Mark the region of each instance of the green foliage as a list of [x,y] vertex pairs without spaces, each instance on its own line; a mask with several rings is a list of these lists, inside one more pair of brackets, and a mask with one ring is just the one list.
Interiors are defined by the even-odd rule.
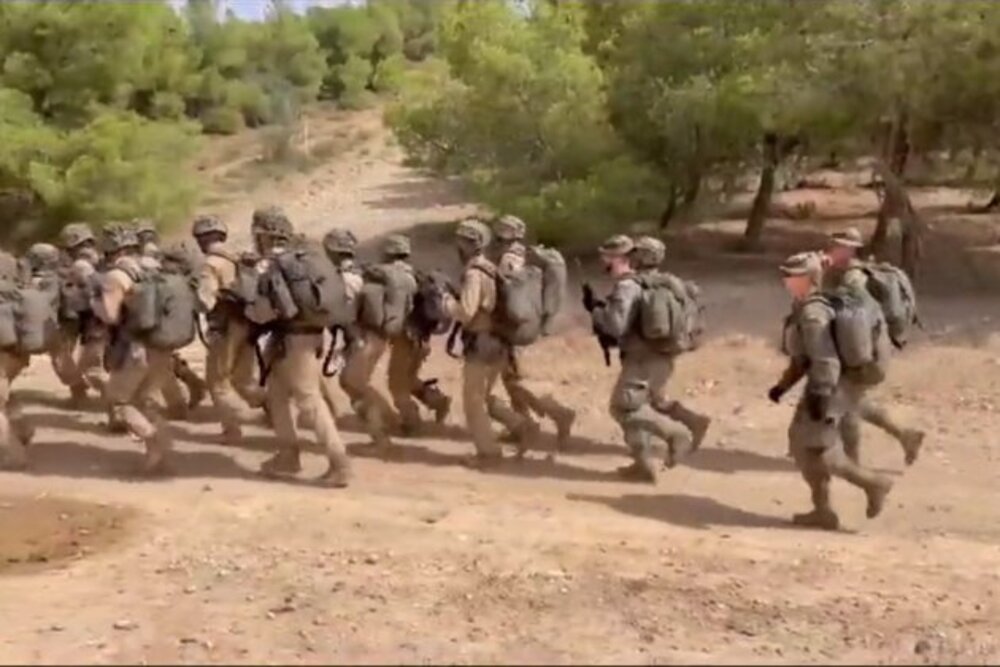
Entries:
[[[664,215],[705,196],[727,196],[749,173],[774,174],[794,152],[797,164],[831,155],[892,157],[903,170],[907,151],[951,155],[969,165],[967,172],[992,173],[988,165],[1000,152],[1000,4],[984,0],[956,3],[892,0],[777,2],[773,0],[636,0],[632,2],[593,2],[582,0],[485,0],[441,7],[435,49],[441,59],[408,73],[400,103],[386,114],[409,158],[436,170],[461,174],[494,206],[521,212],[550,238],[593,233],[604,224],[623,224],[659,212]],[[757,212],[766,216],[771,178],[762,177]],[[748,238],[759,235],[761,216],[748,226]]]

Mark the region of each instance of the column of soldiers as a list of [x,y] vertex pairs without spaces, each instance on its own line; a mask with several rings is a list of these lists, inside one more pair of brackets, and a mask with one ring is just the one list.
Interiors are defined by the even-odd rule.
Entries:
[[[276,434],[276,453],[261,465],[263,475],[286,477],[301,472],[299,425],[308,426],[329,464],[317,482],[337,489],[349,485],[352,468],[334,418],[336,385],[345,393],[380,455],[391,453],[393,431],[409,436],[422,430],[421,404],[442,424],[452,404],[434,380],[420,380],[420,370],[429,353],[430,332],[407,327],[387,333],[360,314],[372,280],[384,280],[418,288],[409,239],[397,234],[383,239],[377,264],[363,268],[356,263],[357,239],[348,230],[330,230],[320,244],[338,272],[357,321],[342,329],[344,365],[337,384],[325,370],[324,351],[336,344],[338,333],[247,292],[247,275],[261,281],[302,245],[287,215],[276,206],[255,210],[251,226],[253,248],[243,253],[230,246],[228,227],[214,215],[197,217],[191,231],[204,259],[194,271],[197,308],[205,317],[205,381],[201,380],[177,353],[148,345],[127,335],[123,322],[129,298],[145,274],[190,260],[176,247],[161,249],[155,228],[147,221],[106,227],[101,243],[86,223],[68,224],[59,236],[60,248],[36,243],[19,266],[0,261],[0,285],[70,282],[84,286],[89,299],[84,316],[60,319],[58,338],[49,351],[54,369],[76,407],[95,391],[108,410],[110,427],[127,432],[146,446],[143,474],[167,473],[173,441],[163,414],[181,418],[207,394],[214,404],[224,443],[240,443],[243,425],[261,408]],[[807,383],[789,429],[789,450],[811,491],[814,510],[794,517],[795,523],[832,530],[840,525],[830,501],[830,478],[841,477],[867,493],[869,518],[879,515],[892,482],[860,464],[860,423],[864,420],[887,431],[901,443],[907,465],[917,460],[925,434],[901,425],[867,394],[873,384],[841,363],[832,329],[834,309],[824,295],[836,290],[865,291],[866,274],[856,255],[862,244],[857,231],[835,236],[826,252],[793,255],[780,268],[793,303],[784,338],[790,366],[767,395],[776,404],[803,377]],[[526,263],[525,224],[506,215],[492,224],[469,218],[456,226],[455,243],[462,266],[460,285],[440,291],[443,312],[462,327],[461,387],[465,421],[476,451],[465,463],[481,469],[497,465],[505,456],[492,424],[498,421],[515,442],[519,456],[539,440],[538,417],[552,420],[560,447],[568,443],[576,414],[552,395],[536,393],[522,367],[523,348],[509,343],[494,328],[502,276],[522,270]],[[603,300],[587,288],[583,302],[601,339],[620,350],[621,367],[611,395],[608,412],[619,426],[633,461],[617,471],[626,480],[655,484],[661,467],[671,468],[700,447],[712,422],[667,392],[681,348],[650,339],[641,315],[650,286],[664,278],[665,247],[658,238],[617,236],[601,244],[598,255],[614,286]],[[0,453],[6,468],[24,468],[33,431],[10,396],[10,385],[30,361],[27,355],[0,349]],[[389,400],[371,385],[375,369],[387,352]],[[883,371],[890,353],[884,339],[877,343]],[[498,382],[507,390],[509,404],[495,393]]]

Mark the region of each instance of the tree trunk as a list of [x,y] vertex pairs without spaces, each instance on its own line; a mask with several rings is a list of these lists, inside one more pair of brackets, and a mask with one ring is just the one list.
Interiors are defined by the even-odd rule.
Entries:
[[755,251],[760,249],[762,235],[770,207],[774,189],[775,175],[780,159],[777,136],[773,133],[767,133],[763,139],[763,163],[759,186],[755,196],[747,222],[742,245],[744,250]]
[[670,223],[676,213],[677,208],[678,194],[677,188],[673,185],[671,185],[666,206],[659,219],[659,230],[666,230]]
[[[897,175],[883,162],[879,160],[876,164],[876,169],[884,184],[884,197],[879,214],[879,224],[884,227],[880,241],[879,236],[880,231],[877,227],[871,243],[872,250],[876,251],[876,255],[884,254],[885,241],[889,221],[893,218],[899,219],[901,226],[901,266],[911,278],[916,278],[920,261],[923,255],[923,243],[926,230],[926,225],[913,206],[901,178]],[[881,254],[877,249],[880,242],[882,250]]]

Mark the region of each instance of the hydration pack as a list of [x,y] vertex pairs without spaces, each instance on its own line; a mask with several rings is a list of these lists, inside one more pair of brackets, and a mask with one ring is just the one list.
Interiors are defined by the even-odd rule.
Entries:
[[33,355],[48,352],[55,346],[59,333],[58,308],[58,291],[36,286],[25,286],[5,290],[0,296],[0,349],[12,350],[24,355]]
[[365,328],[389,337],[397,336],[403,333],[413,311],[415,297],[418,291],[418,284],[412,268],[398,261],[364,268],[364,285],[361,292],[359,315],[359,321]]
[[893,344],[900,349],[907,344],[911,327],[918,322],[916,294],[909,276],[900,268],[885,262],[867,265],[864,269],[867,279],[867,290],[880,306],[886,322],[888,335]]
[[347,294],[343,279],[339,271],[320,246],[310,245],[291,249],[277,255],[273,260],[274,268],[259,287],[271,301],[280,319],[312,327],[323,328],[351,325],[354,321],[354,307]]
[[663,352],[678,354],[694,350],[699,346],[704,329],[704,308],[700,300],[700,289],[693,281],[686,281],[668,273],[657,273],[637,278],[642,289],[639,318],[639,325],[641,338]]

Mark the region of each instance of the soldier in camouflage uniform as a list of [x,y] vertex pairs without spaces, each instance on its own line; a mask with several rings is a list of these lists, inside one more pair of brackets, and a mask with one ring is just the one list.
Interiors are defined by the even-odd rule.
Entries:
[[484,254],[490,243],[491,233],[488,226],[476,219],[467,219],[458,224],[456,231],[456,241],[460,259],[464,265],[462,279],[458,297],[447,296],[445,306],[450,316],[463,326],[463,350],[462,393],[467,426],[475,443],[476,456],[466,461],[470,466],[485,467],[495,465],[503,459],[502,450],[492,429],[491,417],[501,423],[511,433],[519,437],[528,429],[530,422],[497,399],[491,399],[492,390],[504,370],[510,364],[512,348],[492,332],[492,318],[497,302],[496,267]]
[[[358,243],[356,236],[347,229],[332,229],[323,237],[323,246],[328,256],[340,272],[348,299],[354,304],[358,303],[363,286],[363,278],[355,260]],[[345,369],[354,355],[363,343],[362,334],[353,326],[351,330],[342,332],[343,340],[342,346],[343,366],[339,375],[339,383],[341,388],[347,395],[356,414],[363,419],[363,409],[361,404],[362,394],[355,391],[346,379]],[[337,412],[334,386],[337,381],[333,378],[324,377],[322,387],[324,400],[333,414]]]
[[200,307],[207,315],[206,346],[206,384],[220,418],[223,439],[230,444],[240,443],[242,436],[241,423],[245,420],[243,403],[254,409],[264,406],[264,394],[254,375],[256,359],[250,340],[250,325],[243,312],[241,302],[233,296],[242,259],[226,245],[229,229],[217,216],[205,215],[194,219],[192,234],[205,256],[199,277],[197,293]]
[[[917,459],[925,438],[924,431],[905,427],[896,420],[889,410],[865,392],[861,395],[857,412],[844,421],[842,432],[845,450],[856,463],[859,459],[860,436],[860,420],[865,421],[885,431],[899,442],[903,450],[906,464],[911,466]],[[857,254],[864,245],[860,232],[855,227],[831,235],[829,246],[821,255],[822,265],[822,291],[832,291],[843,288],[866,291],[868,279],[864,269],[864,263],[858,259]]]
[[[67,376],[75,401],[84,398],[88,387],[96,391],[103,397],[108,376],[104,366],[104,352],[108,341],[107,330],[101,321],[90,312],[83,314],[76,327],[66,326],[63,331],[65,338],[59,352],[60,358],[59,364],[66,370],[58,374]],[[93,293],[103,262],[96,237],[87,223],[71,223],[64,227],[59,236],[60,245],[70,263],[65,277],[83,293]],[[79,342],[79,352],[75,351]]]
[[113,226],[106,229],[106,253],[108,270],[103,279],[100,290],[93,300],[92,311],[112,330],[110,346],[107,353],[110,373],[106,390],[114,419],[125,424],[129,432],[146,445],[146,456],[140,472],[147,474],[164,474],[167,470],[167,458],[172,448],[172,441],[153,398],[173,376],[173,363],[170,352],[150,347],[132,339],[125,327],[127,316],[126,304],[143,270],[140,263],[140,244],[134,230],[121,226]]
[[[322,396],[322,355],[324,332],[295,322],[281,320],[269,299],[259,299],[247,306],[246,315],[251,322],[274,328],[264,354],[269,369],[265,387],[269,412],[278,442],[278,452],[260,466],[264,475],[286,475],[301,472],[300,444],[293,415],[293,406],[313,430],[317,443],[328,458],[328,468],[318,481],[328,487],[341,488],[349,484],[351,473],[350,461],[330,410]],[[268,207],[253,212],[252,230],[257,250],[263,256],[257,270],[265,275],[270,269],[275,257],[289,250],[294,230],[285,213],[277,207]]]
[[786,324],[784,345],[791,361],[777,386],[785,386],[790,379],[805,374],[808,382],[789,429],[790,449],[798,467],[811,490],[813,511],[793,516],[793,522],[799,525],[835,530],[839,527],[839,519],[830,502],[830,482],[832,477],[841,477],[864,491],[868,499],[867,516],[873,518],[880,514],[892,485],[891,480],[859,465],[846,454],[842,437],[842,421],[857,412],[860,395],[856,384],[846,377],[832,335],[832,324],[835,314],[828,301],[816,298],[822,278],[822,267],[815,254],[804,253],[788,258],[781,268],[786,287],[794,300],[793,311]]
[[[163,388],[163,393],[171,418],[184,419],[190,410],[197,408],[209,394],[207,384],[188,364],[179,353],[173,353],[174,379],[168,381]],[[148,219],[142,218],[131,221],[140,242],[142,262],[148,262],[147,267],[156,269],[163,256],[159,234],[154,222]],[[185,399],[181,384],[187,388],[187,399]]]
[[[667,467],[673,467],[679,459],[692,451],[705,433],[701,428],[696,435],[687,426],[667,415],[672,405],[663,395],[663,389],[673,369],[674,357],[651,347],[642,337],[638,320],[643,289],[633,267],[635,244],[631,239],[620,234],[607,240],[599,249],[604,268],[616,282],[606,301],[592,304],[591,316],[596,330],[617,341],[621,354],[621,370],[610,400],[610,414],[621,426],[634,463],[619,469],[619,474],[630,480],[655,483],[657,479],[657,460],[663,460]],[[653,437],[667,442],[667,451],[662,454],[652,449]]]
[[[681,423],[691,431],[694,450],[698,449],[703,441],[711,424],[711,419],[688,408],[681,401],[668,398],[666,390],[668,382],[673,374],[676,358],[670,355],[662,355],[669,359],[663,362],[663,371],[650,378],[650,391],[654,399],[654,405],[672,419]],[[665,259],[666,248],[661,240],[647,235],[635,239],[635,246],[632,256],[632,264],[638,277],[655,276]]]
[[[523,419],[526,426],[520,440],[522,447],[537,434],[538,428],[532,417],[532,413],[552,420],[556,427],[559,448],[565,447],[569,440],[576,415],[573,410],[563,405],[550,393],[540,397],[530,389],[523,373],[522,350],[516,347],[512,349],[511,361],[501,374],[501,381],[507,391],[512,407]],[[506,215],[498,219],[493,225],[494,239],[493,258],[501,275],[521,271],[525,265],[527,250],[525,244],[526,224],[516,216]],[[496,398],[490,402],[491,415],[496,413]]]

